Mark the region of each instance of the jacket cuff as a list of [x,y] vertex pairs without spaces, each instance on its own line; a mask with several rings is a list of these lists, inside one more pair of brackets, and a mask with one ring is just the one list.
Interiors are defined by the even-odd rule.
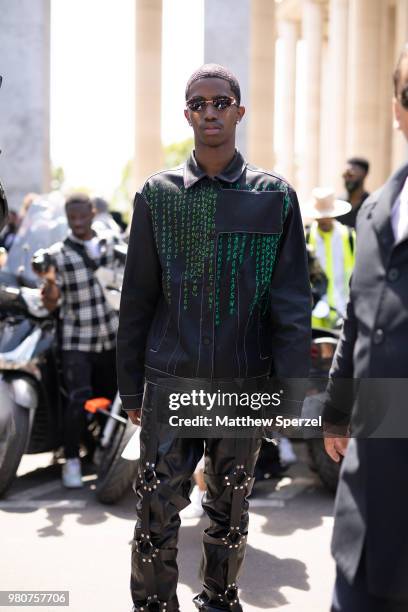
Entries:
[[350,419],[350,415],[340,411],[331,405],[326,404],[323,410],[322,416],[323,420],[323,431],[325,436],[331,436],[340,437],[347,436],[349,432]]
[[122,409],[127,412],[133,410],[141,409],[143,397],[143,393],[144,392],[132,395],[120,395],[121,400],[122,404]]

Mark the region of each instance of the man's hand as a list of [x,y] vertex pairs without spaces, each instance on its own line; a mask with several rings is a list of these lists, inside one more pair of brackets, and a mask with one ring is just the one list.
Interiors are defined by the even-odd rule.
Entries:
[[135,409],[137,410],[133,410],[127,411],[128,416],[132,423],[136,425],[140,425],[141,423],[141,409]]
[[51,267],[48,271],[40,275],[45,281],[41,291],[41,296],[43,304],[46,309],[51,312],[57,307],[61,292],[55,281],[56,277],[55,268]]
[[341,457],[345,456],[349,440],[349,437],[335,437],[325,436],[324,441],[325,449],[327,453],[333,461],[338,462],[340,461]]

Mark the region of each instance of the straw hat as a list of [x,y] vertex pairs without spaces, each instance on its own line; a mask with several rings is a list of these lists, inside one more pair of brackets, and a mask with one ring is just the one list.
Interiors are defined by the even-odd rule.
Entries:
[[306,203],[304,211],[305,216],[312,219],[333,218],[347,213],[352,209],[351,204],[343,200],[336,199],[333,188],[319,187],[312,190],[312,198]]

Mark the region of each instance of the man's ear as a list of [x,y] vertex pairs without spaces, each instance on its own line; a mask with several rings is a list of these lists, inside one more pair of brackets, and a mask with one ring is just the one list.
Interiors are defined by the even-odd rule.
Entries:
[[190,118],[189,112],[188,109],[184,109],[184,115],[186,119],[190,126],[192,125]]
[[243,117],[245,113],[246,110],[244,106],[239,106],[237,109],[237,123],[239,123]]
[[395,130],[396,129],[400,129],[400,123],[401,113],[400,104],[396,97],[394,97],[393,100],[394,123]]

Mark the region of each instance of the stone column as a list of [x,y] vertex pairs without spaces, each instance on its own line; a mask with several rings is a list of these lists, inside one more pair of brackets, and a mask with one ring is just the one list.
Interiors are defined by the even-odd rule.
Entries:
[[[252,116],[248,98],[249,90],[249,34],[250,12],[250,0],[205,0],[204,9],[204,63],[218,63],[230,69],[236,76],[239,81],[241,90],[242,104],[247,107],[248,117]],[[248,120],[246,116],[237,128],[237,145],[243,154],[247,154],[247,132]]]
[[296,87],[296,54],[298,35],[298,24],[294,21],[286,19],[278,22],[279,37],[281,41],[281,49],[282,63],[284,67],[284,75],[281,81],[281,103],[279,121],[282,123],[284,135],[281,141],[278,153],[280,170],[283,176],[293,184],[295,181],[295,109]]
[[394,25],[394,13],[386,1],[380,5],[380,21],[381,25],[380,30],[380,48],[384,51],[381,55],[381,62],[379,66],[379,72],[378,93],[380,100],[379,144],[379,148],[382,153],[379,163],[379,171],[382,182],[390,175],[392,168],[393,119],[392,98],[393,94],[392,79],[392,74],[394,67],[394,50],[393,46],[395,34]]
[[371,166],[368,184],[368,189],[374,189],[384,182],[386,177],[385,166],[385,150],[381,148],[384,123],[388,119],[384,115],[384,106],[382,95],[384,84],[383,35],[386,24],[384,16],[387,5],[383,0],[350,0],[349,37],[348,87],[347,140],[347,154],[365,156],[369,161]]
[[136,0],[136,73],[135,77],[136,91],[135,149],[135,173],[136,186],[140,187],[149,175],[163,167],[163,152],[161,138],[161,76],[162,0]]
[[321,56],[321,85],[320,108],[320,137],[319,160],[319,185],[328,186],[333,186],[332,177],[332,163],[333,145],[330,137],[333,127],[334,119],[334,115],[332,111],[332,94],[330,88],[331,69],[329,59],[329,46],[327,38],[324,37],[322,41]]
[[273,130],[274,126],[275,60],[275,3],[268,0],[252,0],[251,4],[250,33],[250,51],[249,55],[250,65],[250,115],[248,119],[248,159],[253,163],[267,169],[272,169],[274,165],[274,137]]
[[[396,0],[395,11],[394,15],[395,43],[393,62],[393,70],[395,66],[402,49],[405,43],[408,43],[408,4],[407,0]],[[402,163],[408,159],[408,147],[405,139],[400,130],[393,130],[392,147],[392,169],[394,170],[398,168]]]
[[303,0],[302,28],[305,50],[304,104],[303,149],[301,157],[300,178],[299,190],[303,198],[309,197],[311,190],[319,184],[320,123],[321,117],[321,66],[323,18],[321,4],[315,0]]
[[348,8],[349,0],[330,0],[329,13],[329,93],[330,115],[332,119],[330,126],[330,168],[329,181],[339,194],[343,188],[343,182],[341,176],[346,160],[346,127],[347,123],[346,112],[347,88],[348,22]]
[[0,53],[3,84],[0,93],[0,148],[2,152],[0,159],[0,172],[10,205],[13,209],[19,209],[23,196],[30,191],[44,192],[49,190],[50,174],[49,122],[50,118],[50,0],[2,0],[0,14]]

